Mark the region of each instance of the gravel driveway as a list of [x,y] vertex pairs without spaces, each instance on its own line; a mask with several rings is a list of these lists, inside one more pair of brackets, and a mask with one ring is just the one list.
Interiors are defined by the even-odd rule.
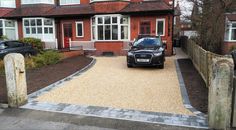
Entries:
[[132,109],[146,111],[161,112],[178,114],[191,115],[193,114],[183,106],[181,93],[180,92],[179,84],[174,61],[174,57],[168,57],[164,69],[148,68],[126,68],[126,57],[95,57],[97,60],[96,64],[90,69],[84,73],[80,76],[68,82],[66,82],[60,87],[55,89],[50,92],[40,96],[37,100],[41,102],[58,103],[64,103],[84,105],[100,106],[117,108]]

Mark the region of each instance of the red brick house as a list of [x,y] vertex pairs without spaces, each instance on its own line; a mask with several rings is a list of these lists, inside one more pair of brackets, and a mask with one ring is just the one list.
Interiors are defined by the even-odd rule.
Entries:
[[127,47],[127,43],[134,40],[140,34],[161,35],[162,39],[167,43],[167,54],[171,56],[172,52],[173,18],[174,17],[173,4],[174,6],[173,0],[1,0],[0,7],[0,35],[5,35],[11,39],[16,39],[26,37],[32,37],[39,38],[45,42],[45,48],[68,48],[75,49],[81,45],[86,50],[91,50],[96,52],[96,54],[100,54],[104,52],[112,52],[116,54],[124,54]]

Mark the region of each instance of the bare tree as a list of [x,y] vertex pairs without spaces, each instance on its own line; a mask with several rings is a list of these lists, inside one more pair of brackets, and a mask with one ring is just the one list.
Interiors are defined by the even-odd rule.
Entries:
[[194,6],[191,19],[194,29],[197,30],[199,36],[197,40],[200,45],[205,49],[212,52],[217,53],[221,53],[221,46],[224,40],[225,26],[225,13],[230,9],[232,5],[234,0],[188,0],[194,3]]

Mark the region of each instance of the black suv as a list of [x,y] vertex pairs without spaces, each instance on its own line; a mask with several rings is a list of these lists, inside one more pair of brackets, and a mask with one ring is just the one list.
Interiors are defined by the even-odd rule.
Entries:
[[156,66],[162,69],[164,68],[165,56],[165,50],[166,44],[163,44],[161,38],[159,37],[154,37],[149,36],[145,37],[142,37],[134,41],[131,45],[132,46],[127,55],[127,67],[142,66]]

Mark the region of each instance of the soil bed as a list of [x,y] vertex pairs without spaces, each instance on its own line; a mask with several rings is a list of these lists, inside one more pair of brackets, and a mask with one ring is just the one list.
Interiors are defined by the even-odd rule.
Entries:
[[[56,64],[52,65],[45,66],[41,68],[37,69],[27,70],[26,74],[28,90],[28,94],[32,93],[51,84],[64,78],[78,71],[83,68],[90,63],[91,63],[92,59],[87,57],[81,56],[77,56],[71,58],[65,59]],[[3,103],[7,103],[6,87],[5,76],[0,75],[0,102]]]
[[191,60],[189,59],[178,59],[179,66],[183,77],[188,94],[190,101],[192,106],[198,110],[206,114],[207,114],[208,110],[208,90],[204,81],[194,66]]

